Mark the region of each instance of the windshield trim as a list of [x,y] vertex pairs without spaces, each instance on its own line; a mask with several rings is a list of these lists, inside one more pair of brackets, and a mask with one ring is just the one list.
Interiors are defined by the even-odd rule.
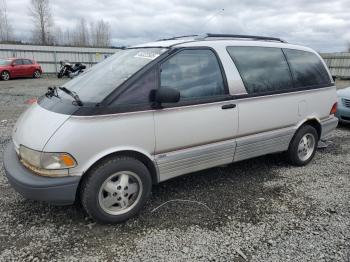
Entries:
[[[145,57],[136,55],[143,50],[148,54],[148,49],[139,47],[141,48],[125,49],[120,51],[118,55],[109,57],[95,66],[99,68],[92,67],[82,74],[75,78],[65,84],[65,87],[70,90],[76,92],[84,103],[93,103],[99,106],[102,105],[106,105],[105,100],[118,89],[130,80],[135,75],[144,68],[158,60],[161,55],[168,52],[168,48],[152,48],[156,50],[151,52],[155,54],[155,55]],[[112,67],[114,65],[118,73],[113,76]],[[108,70],[109,75],[105,76],[101,72]],[[96,92],[94,86],[99,85],[99,89]],[[65,93],[62,98],[69,99]],[[138,57],[147,59],[138,60]],[[122,69],[124,65],[125,60],[125,69]],[[58,95],[62,95],[60,91]],[[125,59],[130,59],[129,62]],[[97,77],[94,78],[94,73]],[[117,59],[123,59],[118,61]]]
[[[170,55],[178,48],[162,48],[167,50],[160,55],[149,63],[136,72],[128,79],[117,87],[104,99],[100,102],[94,102],[84,101],[84,106],[78,106],[74,105],[74,100],[70,96],[60,97],[51,97],[49,98],[44,95],[38,99],[38,104],[44,108],[54,112],[72,115],[91,116],[99,115],[104,114],[111,114],[115,113],[116,109],[109,106],[115,99],[119,96],[120,92],[124,92],[127,88],[141,77],[149,70]],[[150,104],[149,106],[143,105],[137,110],[151,110]],[[121,110],[129,113],[130,109],[121,109]]]

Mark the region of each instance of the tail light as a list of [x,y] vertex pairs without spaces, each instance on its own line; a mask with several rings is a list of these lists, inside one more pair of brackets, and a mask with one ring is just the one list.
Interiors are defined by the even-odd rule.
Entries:
[[27,100],[26,99],[25,104],[29,104],[29,105],[33,104],[37,102],[37,99],[36,98],[32,98]]
[[330,112],[330,115],[332,115],[336,114],[337,110],[337,103],[335,103],[332,108]]

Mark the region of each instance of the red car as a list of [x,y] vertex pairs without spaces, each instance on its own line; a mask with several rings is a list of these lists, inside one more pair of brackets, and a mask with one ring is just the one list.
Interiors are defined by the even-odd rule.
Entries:
[[8,59],[0,59],[0,77],[1,79],[6,81],[12,78],[27,77],[40,78],[42,73],[42,69],[40,65],[38,64],[33,60],[29,59],[14,58],[10,58]]

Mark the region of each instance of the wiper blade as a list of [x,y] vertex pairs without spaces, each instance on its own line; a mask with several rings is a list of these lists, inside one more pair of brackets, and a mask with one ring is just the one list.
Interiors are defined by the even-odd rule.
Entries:
[[59,87],[59,89],[71,96],[76,102],[78,106],[83,106],[83,102],[80,99],[77,93],[68,89],[65,87]]

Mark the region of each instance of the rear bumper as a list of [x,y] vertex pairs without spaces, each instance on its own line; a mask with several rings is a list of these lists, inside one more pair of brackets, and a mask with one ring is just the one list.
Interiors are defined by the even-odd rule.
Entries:
[[323,139],[333,131],[337,127],[338,123],[338,118],[333,116],[321,122],[322,131],[320,139]]
[[35,175],[21,164],[15,151],[13,143],[10,143],[4,151],[4,164],[5,172],[9,182],[16,191],[24,197],[28,199],[43,201],[58,205],[68,205],[74,203],[76,197],[76,193],[79,183],[81,177],[72,177],[52,178]]

